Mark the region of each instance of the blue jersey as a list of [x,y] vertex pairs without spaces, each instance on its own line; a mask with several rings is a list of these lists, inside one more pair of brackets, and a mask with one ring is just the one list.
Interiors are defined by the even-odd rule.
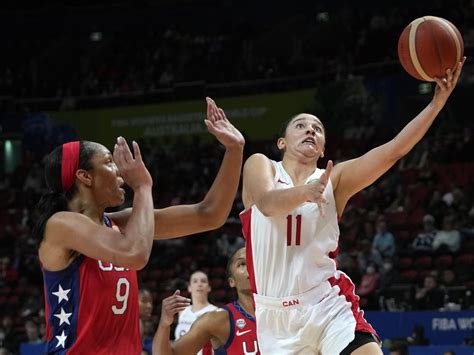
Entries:
[[232,302],[222,307],[228,312],[230,325],[230,332],[229,337],[225,345],[215,351],[215,355],[255,355],[260,354],[257,341],[256,325],[254,317],[245,312],[236,301]]

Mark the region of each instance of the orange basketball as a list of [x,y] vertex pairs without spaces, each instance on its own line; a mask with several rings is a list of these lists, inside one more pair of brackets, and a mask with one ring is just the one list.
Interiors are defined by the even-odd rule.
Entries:
[[429,16],[425,16],[416,19],[409,24],[403,31],[400,36],[398,44],[398,53],[399,59],[403,67],[410,75],[419,80],[426,81],[433,81],[435,77],[442,78],[446,76],[446,69],[454,69],[457,63],[460,62],[464,54],[464,43],[461,35],[457,28],[449,21],[439,17]]

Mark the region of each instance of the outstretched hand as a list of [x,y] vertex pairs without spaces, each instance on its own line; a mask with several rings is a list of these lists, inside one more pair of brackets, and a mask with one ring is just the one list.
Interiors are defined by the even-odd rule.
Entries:
[[120,176],[125,180],[123,181],[134,190],[140,186],[152,186],[153,182],[151,177],[142,159],[141,153],[138,144],[134,141],[132,142],[134,154],[132,154],[124,137],[118,137],[114,148],[113,159],[118,169]]
[[226,116],[223,110],[217,106],[215,102],[211,98],[207,97],[206,99],[207,103],[207,119],[205,119],[205,123],[207,127],[209,132],[215,136],[219,142],[223,144],[226,148],[239,147],[243,147],[245,141],[243,136],[240,131],[235,128],[229,121]]
[[326,168],[323,174],[317,179],[312,180],[307,183],[308,191],[308,201],[316,203],[318,205],[320,216],[324,217],[325,213],[324,205],[329,204],[323,196],[323,194],[329,180],[333,165],[333,163],[330,159],[327,164]]
[[162,307],[160,323],[162,323],[168,326],[171,326],[174,320],[175,315],[182,311],[190,305],[191,300],[180,295],[180,290],[176,290],[173,295],[166,298],[162,301]]
[[434,78],[436,85],[434,96],[432,101],[434,105],[440,109],[444,106],[457,83],[464,64],[467,57],[463,57],[462,61],[457,64],[454,70],[448,69],[446,72],[446,78]]

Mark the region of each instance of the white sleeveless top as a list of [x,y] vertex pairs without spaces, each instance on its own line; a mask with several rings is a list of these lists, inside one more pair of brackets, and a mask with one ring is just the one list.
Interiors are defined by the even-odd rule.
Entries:
[[192,312],[192,305],[185,308],[179,315],[178,319],[178,323],[175,329],[175,341],[181,337],[188,332],[195,320],[200,316],[205,313],[219,309],[214,305],[210,304],[196,312]]
[[[300,294],[310,290],[333,276],[336,270],[336,262],[328,255],[337,249],[339,233],[339,227],[332,184],[330,178],[323,194],[328,203],[325,207],[325,216],[321,217],[317,203],[306,202],[300,205],[289,214],[283,216],[265,217],[255,205],[244,211],[240,215],[243,227],[243,231],[246,241],[247,263],[253,292],[265,296],[280,298]],[[276,171],[274,178],[276,189],[282,189],[295,187],[289,175],[285,170],[281,162],[272,161]],[[314,173],[307,179],[306,183],[321,176],[324,170],[316,169]]]

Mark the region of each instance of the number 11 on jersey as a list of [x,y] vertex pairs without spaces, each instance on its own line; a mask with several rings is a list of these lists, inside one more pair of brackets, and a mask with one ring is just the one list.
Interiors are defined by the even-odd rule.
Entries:
[[[293,221],[293,215],[288,215],[287,218],[287,246],[291,246],[292,245],[292,241]],[[295,220],[296,218],[296,231],[295,246],[299,246],[301,242],[301,224],[302,216],[300,215],[296,215]]]

